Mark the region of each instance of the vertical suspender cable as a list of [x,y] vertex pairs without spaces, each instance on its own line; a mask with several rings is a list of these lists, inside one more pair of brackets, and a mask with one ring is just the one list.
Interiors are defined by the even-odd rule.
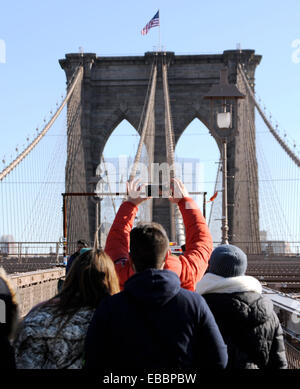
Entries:
[[[133,180],[136,174],[137,168],[138,163],[139,163],[147,131],[149,122],[150,115],[154,108],[155,94],[156,89],[157,73],[157,66],[156,62],[154,62],[152,67],[152,71],[150,76],[150,80],[153,79],[152,80],[150,92],[146,111],[142,130],[139,143],[138,148],[130,174],[129,181]],[[144,108],[147,101],[147,98],[148,92],[147,90],[145,101]],[[149,88],[150,82],[149,80],[148,90]],[[143,117],[143,112],[142,115]],[[142,116],[141,119],[142,121]]]
[[[175,172],[174,173],[175,165],[175,150],[174,133],[171,112],[169,90],[168,86],[167,71],[167,65],[163,58],[162,65],[163,87],[164,94],[165,110],[165,133],[167,156],[167,160],[170,170],[170,179],[174,178]],[[171,214],[171,235],[175,237],[176,234],[177,236],[178,243],[181,247],[185,242],[185,233],[183,221],[178,206],[171,204],[170,210]],[[174,230],[173,220],[175,219],[175,232]]]
[[[286,227],[286,231],[290,230],[289,224],[286,219],[286,215],[283,211],[282,206],[280,203],[277,192],[275,183],[271,180],[272,176],[269,171],[269,176],[268,180],[263,185],[270,185],[270,189],[266,192],[271,194],[272,198],[270,197],[267,203],[273,207],[270,211],[272,217],[277,216],[277,218],[271,221],[272,227],[273,229],[277,225],[276,234],[276,239],[280,240],[284,237],[283,226],[284,224]],[[278,142],[279,144],[287,153],[287,154],[297,166],[297,158],[294,154],[294,158],[292,158],[291,153],[287,151],[288,146],[284,144],[284,143],[278,135],[273,128],[271,124],[263,113],[260,107],[257,103],[254,94],[242,69],[239,66],[239,69],[242,75],[242,79],[250,97],[251,97],[263,120],[272,134]],[[254,124],[251,119],[250,125],[254,129]],[[262,165],[266,168],[268,167],[265,161]],[[281,221],[278,223],[278,217]],[[261,155],[264,158],[263,152]]]
[[169,91],[168,87],[167,74],[167,64],[163,62],[162,64],[163,86],[164,93],[165,111],[165,129],[166,143],[167,157],[167,161],[170,167],[170,178],[174,178],[174,165],[175,161],[174,154],[174,135],[172,121],[170,103]]

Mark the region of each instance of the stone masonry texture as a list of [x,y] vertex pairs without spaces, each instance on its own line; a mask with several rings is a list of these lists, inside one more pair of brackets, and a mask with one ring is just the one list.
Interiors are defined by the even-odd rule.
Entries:
[[[80,189],[88,190],[90,179],[94,176],[106,143],[115,128],[125,119],[137,130],[141,116],[150,76],[152,63],[156,59],[158,66],[158,73],[154,112],[155,128],[154,162],[166,162],[166,150],[164,134],[165,117],[160,63],[164,60],[168,63],[168,80],[175,144],[188,125],[196,118],[200,119],[208,128],[220,148],[221,144],[216,135],[214,128],[210,128],[210,104],[203,97],[210,89],[213,84],[219,83],[220,69],[228,67],[228,79],[230,83],[238,84],[237,64],[242,62],[254,86],[255,70],[261,59],[254,50],[228,51],[214,55],[176,55],[172,52],[148,52],[143,56],[113,57],[97,57],[94,53],[76,54],[66,54],[66,58],[59,61],[69,82],[77,67],[82,64],[84,71],[80,94],[80,110],[75,128],[78,146],[76,151],[78,155],[77,162],[73,164],[69,162],[74,160],[73,149],[69,148],[66,176],[66,186],[70,192]],[[228,145],[228,175],[235,176],[228,184],[228,203],[235,205],[229,211],[229,237],[231,242],[249,242],[249,238],[259,235],[258,217],[253,221],[249,214],[258,214],[258,210],[251,209],[253,202],[250,197],[257,196],[258,191],[257,176],[257,166],[250,167],[256,170],[251,176],[257,179],[251,183],[251,191],[237,184],[246,176],[247,165],[243,156],[244,140],[243,131],[248,131],[248,117],[241,117],[238,121],[238,134]],[[88,214],[86,218],[73,208],[71,217],[73,226],[72,239],[81,238],[82,233],[92,241],[95,229],[95,205],[88,200],[79,207]],[[171,228],[170,205],[167,200],[158,200],[153,202],[153,220],[162,224],[170,236]],[[256,162],[255,143],[251,149],[252,157]],[[249,113],[254,121],[254,109],[250,107]],[[68,128],[68,137],[72,138],[72,128]],[[201,162],[201,144],[199,143],[199,158]],[[249,248],[241,244],[242,248],[249,251]]]

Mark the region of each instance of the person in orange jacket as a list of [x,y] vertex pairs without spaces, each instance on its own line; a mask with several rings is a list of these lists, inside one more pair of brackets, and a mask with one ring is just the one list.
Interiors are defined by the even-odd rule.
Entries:
[[[174,271],[180,279],[182,288],[195,291],[195,285],[203,276],[208,266],[208,262],[213,248],[212,238],[205,220],[199,208],[193,199],[189,195],[188,191],[180,180],[174,178],[172,183],[173,195],[168,199],[173,203],[178,205],[183,218],[186,234],[185,254],[178,256],[172,255],[169,250],[167,254],[164,269]],[[138,181],[127,182],[127,190],[129,195],[126,201],[121,204],[110,230],[106,242],[105,251],[111,258],[114,262],[119,279],[121,291],[123,290],[125,282],[135,273],[132,264],[129,251],[130,243],[130,235],[138,208],[139,204],[148,199],[142,196],[143,185],[140,186]]]

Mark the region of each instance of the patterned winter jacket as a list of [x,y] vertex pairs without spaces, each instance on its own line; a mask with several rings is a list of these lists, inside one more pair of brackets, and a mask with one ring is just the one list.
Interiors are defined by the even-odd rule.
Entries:
[[82,368],[83,360],[84,343],[87,330],[95,310],[90,308],[83,308],[79,310],[67,321],[67,316],[60,316],[54,315],[54,307],[47,305],[41,305],[29,312],[20,325],[14,344],[17,369],[78,369]]

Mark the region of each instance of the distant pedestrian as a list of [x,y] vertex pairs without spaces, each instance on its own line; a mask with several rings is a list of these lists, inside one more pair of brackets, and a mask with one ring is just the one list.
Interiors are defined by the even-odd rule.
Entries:
[[87,329],[95,310],[99,303],[105,296],[119,292],[119,282],[112,261],[102,250],[91,249],[86,251],[75,259],[60,293],[48,301],[32,309],[24,319],[19,328],[15,342],[17,368],[26,369],[66,369],[81,368],[84,362],[84,341]]
[[228,369],[238,368],[243,369],[287,369],[287,363],[281,325],[277,316],[273,309],[273,303],[267,298],[262,296],[262,286],[256,278],[245,275],[247,267],[247,256],[242,250],[233,245],[220,245],[213,252],[209,261],[208,271],[196,286],[196,291],[204,297],[215,318],[228,349]]
[[66,275],[67,275],[70,269],[73,262],[80,254],[80,250],[83,248],[87,248],[88,246],[88,245],[87,241],[81,239],[77,241],[77,248],[76,252],[72,254],[69,258],[67,262],[66,269]]
[[14,350],[11,343],[18,323],[18,304],[17,300],[16,293],[11,282],[4,269],[1,266],[0,271],[0,369],[13,369],[16,367],[15,362]]
[[65,280],[64,280],[68,273],[74,260],[80,255],[84,253],[85,251],[89,249],[88,247],[88,243],[84,240],[82,239],[77,241],[77,251],[70,256],[67,262],[66,268],[66,272],[65,277],[61,277],[59,280],[58,278],[57,289],[59,293],[62,289]]
[[[169,241],[165,230],[160,224],[154,223],[140,224],[130,232],[130,260],[135,273],[125,283],[123,291],[102,301],[96,311],[87,333],[86,344],[86,362],[85,367],[89,369],[152,368],[225,368],[227,361],[227,350],[214,318],[204,299],[196,293],[182,288],[179,276],[173,271],[165,269],[166,256],[169,249]],[[132,199],[129,192],[128,202]]]

